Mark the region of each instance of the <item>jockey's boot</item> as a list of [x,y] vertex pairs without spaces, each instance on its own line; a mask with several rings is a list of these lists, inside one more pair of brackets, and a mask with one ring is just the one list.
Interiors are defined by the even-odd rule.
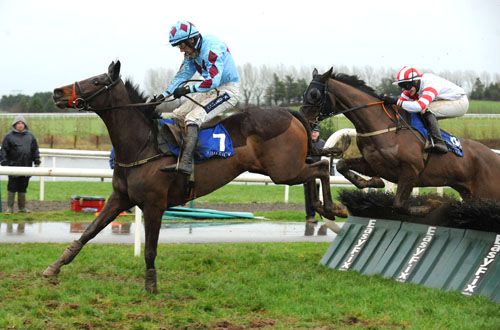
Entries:
[[193,170],[193,155],[197,143],[199,126],[192,124],[186,127],[186,133],[184,137],[183,149],[181,157],[178,166],[175,164],[169,165],[161,169],[161,171],[168,172],[179,172],[183,174],[190,175]]
[[422,115],[427,125],[428,130],[433,139],[434,145],[427,140],[426,144],[424,148],[427,152],[431,150],[437,153],[444,154],[448,152],[448,149],[441,135],[440,128],[439,128],[437,119],[433,113],[429,111],[427,111]]

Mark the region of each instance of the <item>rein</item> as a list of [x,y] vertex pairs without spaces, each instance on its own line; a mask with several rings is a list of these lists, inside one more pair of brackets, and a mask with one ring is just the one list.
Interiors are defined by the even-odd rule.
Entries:
[[130,163],[124,163],[116,162],[115,164],[120,167],[127,168],[133,167],[137,166],[142,165],[151,161],[165,156],[164,154],[156,154],[156,155],[140,160]]
[[399,122],[403,122],[404,128],[409,129],[416,138],[421,142],[425,144],[425,142],[405,120],[396,110],[395,112],[395,119],[392,118],[385,105],[384,101],[380,101],[372,102],[338,111],[331,111],[326,109],[328,102],[332,106],[329,108],[333,108],[329,95],[335,96],[328,88],[328,84],[312,80],[311,86],[317,85],[321,87],[322,93],[322,99],[314,104],[303,104],[302,107],[319,107],[320,109],[318,116],[316,118],[316,122],[318,122],[333,115],[344,114],[353,111],[371,107],[377,105],[381,105],[385,114],[396,126],[365,133],[357,133],[357,136],[362,137],[369,137],[387,133],[396,131],[402,128],[399,124]]
[[[99,109],[92,108],[89,104],[91,100],[105,92],[109,92],[121,79],[119,78],[113,81],[108,73],[107,76],[110,82],[89,96],[87,97],[77,97],[77,91],[80,92],[81,88],[78,82],[74,82],[72,90],[72,94],[68,101],[69,106],[80,111],[100,111],[121,108],[141,107],[148,106],[148,107],[155,106],[165,102],[170,102],[175,99],[158,101],[146,103],[136,103],[121,105]],[[166,155],[162,154],[156,154],[156,155],[129,163],[123,163],[116,161],[115,164],[120,167],[129,168],[142,165]],[[147,145],[151,137],[151,133],[138,154],[142,152]]]
[[105,92],[109,92],[120,80],[119,78],[113,81],[109,75],[107,75],[109,80],[111,82],[87,97],[77,97],[77,90],[82,91],[78,82],[73,83],[72,94],[68,100],[69,107],[73,108],[80,111],[101,111],[122,108],[145,107],[157,106],[161,104],[174,101],[174,99],[151,102],[135,103],[114,106],[100,109],[96,109],[90,106],[89,103],[91,100]]

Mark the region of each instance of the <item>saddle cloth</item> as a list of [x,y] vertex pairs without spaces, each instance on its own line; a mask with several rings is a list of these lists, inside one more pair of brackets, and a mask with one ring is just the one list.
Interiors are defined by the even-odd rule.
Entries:
[[[194,161],[199,162],[212,158],[227,158],[234,155],[234,148],[230,137],[227,131],[221,123],[219,123],[215,126],[201,129],[199,133],[197,145],[194,154]],[[178,157],[181,151],[178,144],[174,143],[172,139],[165,141],[168,148],[173,155]],[[169,126],[174,124],[173,119],[160,119],[158,123],[162,126],[165,125]],[[172,136],[174,134],[171,129]]]
[[[461,144],[459,139],[447,132],[443,130],[441,130],[442,137],[449,150],[459,157],[463,157],[463,152]],[[429,134],[426,128],[422,118],[420,114],[414,113],[410,113],[410,125],[420,133],[424,138],[424,139],[428,139]]]

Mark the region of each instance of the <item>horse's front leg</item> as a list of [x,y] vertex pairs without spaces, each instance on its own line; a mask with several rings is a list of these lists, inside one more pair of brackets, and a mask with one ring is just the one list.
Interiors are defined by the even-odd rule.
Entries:
[[159,236],[159,232],[161,227],[162,217],[165,207],[154,205],[144,205],[144,210],[145,243],[145,261],[146,265],[145,288],[149,293],[157,293],[157,282],[155,264],[155,259],[157,255],[157,248]]
[[[358,158],[346,159],[342,159],[338,162],[336,167],[337,171],[341,174],[358,188],[360,189],[367,188],[381,188],[385,187],[384,181],[375,175],[377,175],[370,165],[362,156]],[[371,177],[368,181],[352,171],[355,171]]]
[[424,217],[430,213],[435,207],[433,205],[413,206],[411,208],[408,204],[408,201],[411,195],[412,189],[416,186],[418,179],[419,172],[411,165],[403,165],[399,175],[398,180],[396,193],[395,198],[393,203],[393,207],[401,213],[419,217]]
[[78,240],[73,241],[71,244],[55,262],[47,267],[43,274],[45,277],[55,276],[59,273],[62,266],[70,263],[80,251],[87,242],[94,237],[123,211],[128,209],[133,206],[127,198],[123,199],[117,193],[113,192],[100,214],[97,217],[87,228]]

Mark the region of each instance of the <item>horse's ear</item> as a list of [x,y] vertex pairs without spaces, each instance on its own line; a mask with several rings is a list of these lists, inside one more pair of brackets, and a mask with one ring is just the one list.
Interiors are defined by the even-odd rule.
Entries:
[[322,79],[320,79],[324,82],[325,82],[330,78],[332,77],[333,69],[333,68],[332,66],[329,70],[322,75]]
[[318,71],[315,67],[312,73],[312,77],[314,78],[317,74],[318,76]]
[[113,81],[119,78],[121,65],[120,61],[118,60],[116,63],[112,61],[108,68],[108,73]]

